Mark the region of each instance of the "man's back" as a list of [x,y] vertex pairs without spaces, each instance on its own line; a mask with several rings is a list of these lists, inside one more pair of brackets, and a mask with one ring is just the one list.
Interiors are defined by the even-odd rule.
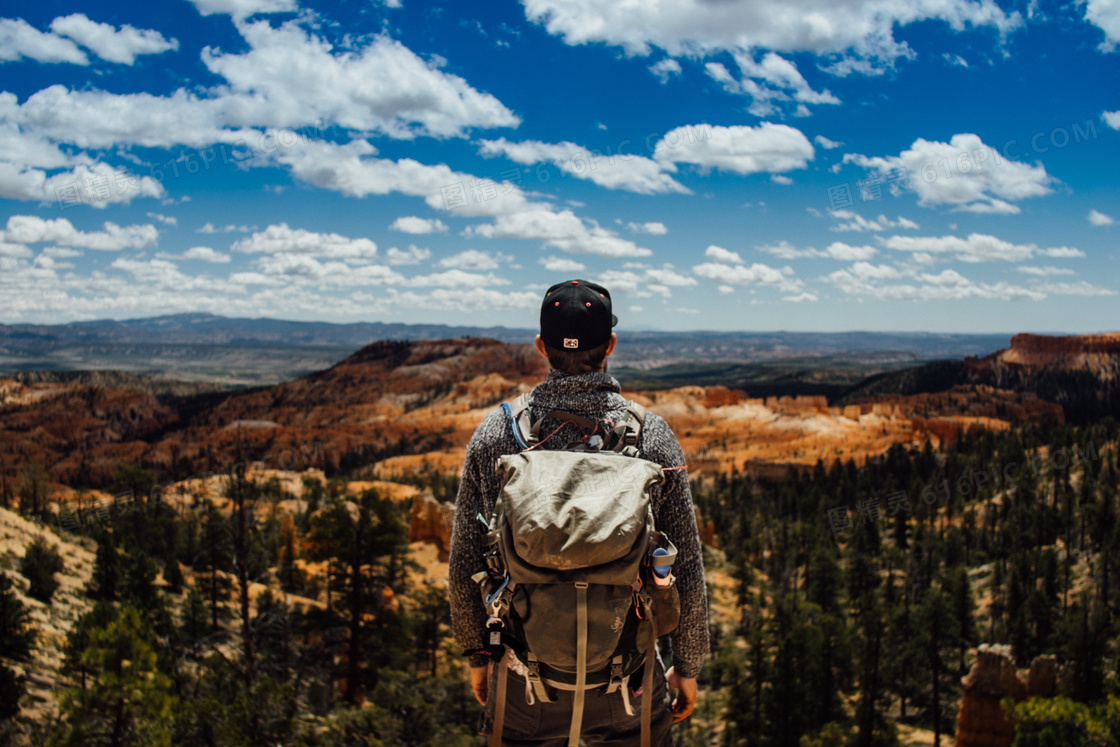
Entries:
[[[588,744],[627,744],[637,734],[630,697],[656,703],[654,744],[668,744],[670,717],[665,677],[680,690],[671,719],[675,721],[688,715],[696,698],[696,678],[708,649],[708,619],[703,563],[683,451],[665,420],[650,411],[646,417],[636,445],[642,458],[662,466],[663,480],[649,491],[655,525],[679,550],[673,569],[680,597],[681,617],[672,635],[673,669],[657,676],[652,694],[623,687],[620,695],[603,688],[587,696],[583,735]],[[453,631],[459,644],[470,654],[472,686],[478,699],[488,706],[484,721],[490,718],[499,699],[510,723],[505,733],[517,743],[564,744],[573,696],[560,687],[554,701],[541,703],[522,678],[523,693],[515,686],[506,699],[491,698],[489,672],[496,653],[485,636],[488,617],[478,585],[471,577],[485,568],[486,532],[478,517],[491,517],[502,487],[497,458],[521,451],[507,413],[497,407],[484,418],[468,445],[456,507],[449,572]],[[605,373],[605,363],[617,341],[610,328],[616,323],[607,289],[583,280],[552,285],[541,304],[541,332],[535,346],[552,364],[547,380],[533,389],[529,403],[534,424],[540,418],[537,449],[559,449],[590,434],[574,423],[549,414],[566,413],[614,430],[625,418],[627,403],[616,380]],[[661,674],[660,662],[648,662]],[[626,709],[619,722],[619,705]]]

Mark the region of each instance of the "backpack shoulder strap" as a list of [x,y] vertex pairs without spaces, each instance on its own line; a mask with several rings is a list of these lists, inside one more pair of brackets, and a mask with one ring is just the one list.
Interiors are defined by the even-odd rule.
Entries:
[[531,423],[531,415],[529,407],[529,393],[524,393],[510,402],[503,402],[500,407],[506,414],[510,422],[513,435],[518,447],[522,450],[526,450],[537,441],[536,432]]
[[627,403],[626,417],[622,424],[616,431],[616,438],[613,450],[624,454],[628,448],[632,448],[636,452],[638,439],[647,414],[646,408],[632,400]]

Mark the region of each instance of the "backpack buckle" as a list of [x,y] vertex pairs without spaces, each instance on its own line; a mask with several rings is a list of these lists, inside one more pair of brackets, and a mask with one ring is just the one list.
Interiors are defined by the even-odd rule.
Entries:
[[487,623],[488,639],[486,648],[495,651],[500,650],[502,645],[501,632],[504,625],[503,621],[499,618],[495,617],[490,617]]
[[617,691],[625,685],[623,677],[623,670],[621,657],[615,657],[612,660],[609,683],[606,693],[611,694]]

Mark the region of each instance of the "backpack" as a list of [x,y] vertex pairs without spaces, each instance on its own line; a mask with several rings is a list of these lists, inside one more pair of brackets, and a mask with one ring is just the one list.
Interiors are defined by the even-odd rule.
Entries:
[[[676,558],[676,547],[655,528],[649,490],[662,480],[662,465],[640,458],[636,446],[646,412],[639,404],[629,401],[624,422],[616,430],[609,421],[594,422],[569,413],[551,412],[532,423],[527,394],[512,403],[502,403],[521,452],[499,457],[496,467],[503,483],[490,521],[479,515],[487,538],[486,570],[476,574],[490,618],[487,624],[488,647],[497,660],[507,647],[519,661],[528,683],[527,697],[550,703],[549,687],[573,691],[573,713],[568,745],[578,745],[585,690],[605,686],[608,693],[620,692],[629,713],[629,678],[643,666],[642,743],[648,745],[656,638],[675,629],[680,610],[678,593],[667,568]],[[539,429],[545,417],[576,424],[586,435],[560,449],[540,450]],[[500,665],[492,743],[500,744],[506,668]],[[655,583],[655,566],[665,578]]]

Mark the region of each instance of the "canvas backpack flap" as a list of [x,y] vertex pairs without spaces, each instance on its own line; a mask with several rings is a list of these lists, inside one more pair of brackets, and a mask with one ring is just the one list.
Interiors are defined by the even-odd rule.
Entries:
[[654,462],[615,454],[560,451],[538,451],[503,456],[499,459],[503,480],[500,500],[516,555],[530,565],[562,572],[607,565],[631,553],[636,543],[651,529],[648,488],[661,478],[661,467]]

